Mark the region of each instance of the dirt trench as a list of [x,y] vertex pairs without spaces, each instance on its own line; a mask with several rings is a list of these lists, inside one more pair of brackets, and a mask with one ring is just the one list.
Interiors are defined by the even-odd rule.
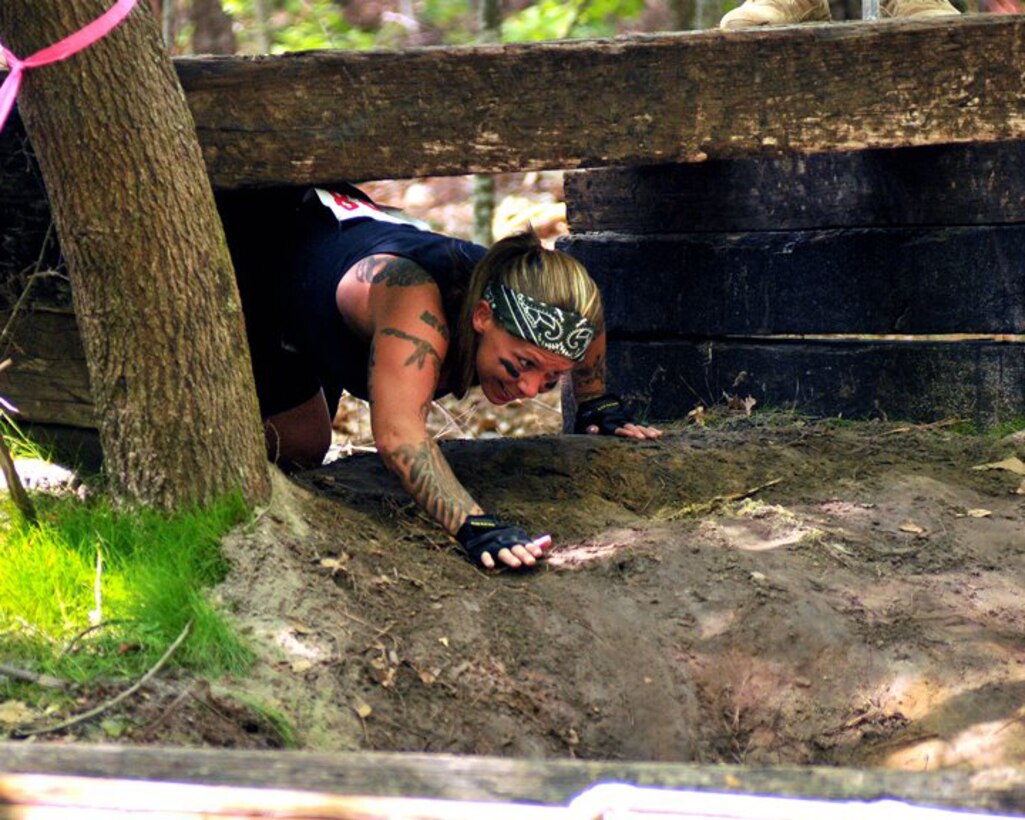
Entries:
[[555,546],[544,568],[527,574],[488,574],[471,567],[415,508],[373,454],[352,456],[290,480],[279,477],[274,503],[253,526],[229,539],[228,550],[236,568],[220,592],[265,651],[252,676],[226,685],[275,709],[294,726],[299,745],[319,749],[407,750],[533,757],[756,763],[812,763],[921,769],[1025,763],[1025,496],[1014,493],[1024,479],[1009,469],[972,469],[1025,451],[1025,443],[873,423],[845,426],[787,422],[719,430],[673,428],[662,441],[639,443],[575,436],[448,442],[443,448],[454,469],[486,509],[553,536]]

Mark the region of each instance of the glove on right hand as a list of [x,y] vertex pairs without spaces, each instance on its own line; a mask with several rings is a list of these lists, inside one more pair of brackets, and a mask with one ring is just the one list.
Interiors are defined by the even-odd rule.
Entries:
[[462,547],[467,557],[476,564],[483,566],[481,558],[483,553],[487,552],[497,560],[497,554],[503,549],[528,544],[532,539],[524,529],[518,526],[502,523],[494,515],[472,515],[467,517],[457,532],[455,537]]

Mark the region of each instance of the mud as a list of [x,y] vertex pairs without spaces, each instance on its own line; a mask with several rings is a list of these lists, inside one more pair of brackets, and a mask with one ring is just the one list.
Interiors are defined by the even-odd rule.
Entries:
[[226,682],[223,692],[261,704],[293,726],[296,744],[308,748],[436,751],[534,757],[764,763],[817,763],[921,769],[1025,763],[1025,496],[1015,493],[1024,479],[1010,470],[972,468],[1025,452],[1025,442],[871,423],[840,426],[787,421],[718,430],[679,428],[657,443],[566,436],[444,443],[445,456],[485,508],[555,539],[547,565],[529,574],[487,574],[469,565],[417,510],[373,454],[356,455],[290,480],[278,476],[274,504],[226,545],[236,568],[221,591],[264,656],[248,679]]

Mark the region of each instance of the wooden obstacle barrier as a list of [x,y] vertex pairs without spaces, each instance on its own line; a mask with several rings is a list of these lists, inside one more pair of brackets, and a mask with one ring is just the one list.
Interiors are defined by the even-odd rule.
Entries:
[[[608,783],[737,795],[767,795],[837,801],[865,801],[896,800],[913,805],[1011,815],[1025,815],[1025,773],[1015,768],[974,771],[953,769],[925,772],[849,769],[830,767],[778,767],[552,759],[532,761],[486,757],[412,753],[317,753],[11,743],[0,742],[0,810],[31,798],[32,790],[45,794],[47,780],[17,780],[18,775],[96,778],[94,800],[111,802],[111,778],[138,786],[140,781],[153,782],[152,801],[159,800],[161,783],[250,788],[300,790],[328,795],[356,795],[368,798],[408,798],[423,812],[423,800],[488,802],[497,811],[477,817],[498,817],[502,804],[529,804],[536,807],[563,806],[595,784]],[[287,796],[271,793],[263,808],[275,808],[273,816],[364,817],[467,817],[475,814],[402,814],[399,801],[377,803],[377,809],[391,809],[393,813],[373,814],[374,800],[362,803],[363,814],[341,814],[347,804],[293,792],[295,814],[287,814]],[[214,806],[253,804],[253,794],[238,794],[224,788],[218,803],[211,794],[203,816],[217,816]],[[54,800],[87,800],[88,783],[52,783]],[[146,802],[145,788],[131,790],[136,812],[170,808]],[[201,807],[204,796],[198,791],[188,794],[192,805]],[[893,812],[875,815],[867,810],[858,817],[900,817]],[[773,813],[776,818],[791,817],[785,813]],[[719,813],[713,816],[749,816]],[[264,816],[253,811],[244,816]],[[339,813],[326,812],[333,805]]]
[[[709,31],[591,41],[363,53],[333,52],[250,58],[192,58],[176,60],[213,184],[222,190],[478,172],[683,163],[570,177],[568,190],[572,238],[566,246],[586,260],[606,289],[612,333],[610,370],[622,389],[657,417],[670,418],[729,393],[751,393],[764,403],[822,413],[882,413],[916,419],[951,413],[989,420],[1023,413],[1022,312],[1022,160],[1025,119],[1021,93],[1025,70],[1012,56],[1025,51],[1025,17],[976,15],[953,19],[796,27],[735,33]],[[0,391],[28,421],[81,428],[95,426],[86,364],[46,199],[26,138],[15,116],[0,136],[0,321],[14,366],[4,373]],[[852,332],[914,337],[851,342]],[[852,84],[850,67],[871,65],[871,77]]]
[[878,416],[928,421],[955,415],[988,423],[1025,413],[1025,142],[979,146],[940,146],[578,172],[567,176],[567,209],[573,235],[561,245],[584,261],[603,289],[609,321],[609,368],[620,391],[655,418],[680,418],[697,405],[721,402],[725,396],[754,397],[762,406],[849,417]]

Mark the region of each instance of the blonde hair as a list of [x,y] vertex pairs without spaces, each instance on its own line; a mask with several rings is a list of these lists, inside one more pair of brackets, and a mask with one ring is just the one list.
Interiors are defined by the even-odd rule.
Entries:
[[496,243],[474,269],[462,307],[453,346],[457,355],[454,368],[457,379],[454,392],[461,397],[473,382],[478,336],[473,327],[473,312],[488,283],[497,282],[546,304],[584,316],[600,332],[605,324],[600,292],[582,264],[564,251],[545,249],[533,228],[511,236]]

